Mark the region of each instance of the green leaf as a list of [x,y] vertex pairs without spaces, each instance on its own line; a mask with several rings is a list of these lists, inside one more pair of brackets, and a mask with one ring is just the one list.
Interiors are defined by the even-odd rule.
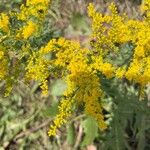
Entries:
[[58,114],[58,102],[55,102],[52,106],[45,109],[43,113],[45,116],[53,117],[56,116],[57,112]]
[[92,144],[92,143],[97,136],[98,130],[98,126],[96,120],[91,117],[88,118],[82,122],[82,126],[84,130],[85,135],[82,143],[82,146],[86,146]]
[[70,145],[74,145],[75,141],[75,131],[74,124],[73,123],[69,125],[67,129],[67,143]]
[[86,17],[82,15],[79,13],[73,13],[71,19],[71,25],[72,25],[74,29],[83,31],[84,32],[88,32],[89,29],[88,24],[86,20]]
[[51,95],[55,96],[59,96],[63,95],[64,92],[67,86],[65,82],[61,79],[58,79],[54,81],[53,82],[51,85],[50,91]]
[[23,1],[21,0],[15,0],[16,3],[21,3]]

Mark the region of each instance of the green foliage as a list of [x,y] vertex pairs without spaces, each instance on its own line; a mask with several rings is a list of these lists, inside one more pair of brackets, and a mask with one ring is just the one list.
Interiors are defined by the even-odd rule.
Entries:
[[65,82],[61,79],[57,79],[57,80],[52,81],[51,85],[50,92],[53,96],[62,96],[62,95],[65,90],[67,86]]
[[55,117],[58,112],[58,102],[53,102],[53,104],[49,107],[46,108],[43,113],[46,115],[44,116],[46,116],[49,117],[47,116],[54,117]]
[[96,120],[90,117],[86,118],[88,119],[83,120],[81,124],[82,124],[84,130],[84,134],[85,134],[81,145],[83,146],[87,146],[93,143],[94,139],[97,137],[98,133],[98,126],[96,121],[94,121]]
[[121,82],[120,86],[118,88],[118,83],[114,83],[117,81],[111,81],[111,86],[107,86],[109,85],[105,84],[104,82],[103,87],[108,90],[105,90],[108,95],[112,98],[113,106],[112,112],[113,116],[112,119],[113,119],[110,123],[110,127],[108,132],[106,134],[104,143],[104,149],[109,150],[119,150],[128,149],[130,150],[134,148],[140,150],[144,150],[148,145],[148,143],[145,143],[145,138],[146,132],[150,127],[150,123],[149,119],[150,111],[149,107],[147,105],[147,99],[141,101],[137,100],[139,99],[138,91],[139,89],[132,86],[128,86],[127,83],[125,83]]
[[114,55],[113,53],[108,56],[107,56],[110,61],[114,64],[118,65],[119,66],[128,65],[130,62],[130,60],[133,55],[133,50],[134,46],[132,44],[128,43],[124,44],[119,46],[119,53],[118,53]]
[[73,123],[72,123],[68,125],[67,130],[67,143],[72,146],[73,146],[75,142],[76,134],[75,128]]
[[[77,140],[78,130],[78,125],[82,124],[83,132],[81,138],[77,146],[80,149],[94,143],[99,149],[105,150],[131,150],[135,149],[140,150],[146,150],[150,149],[150,109],[148,105],[148,100],[146,96],[144,98],[140,97],[141,89],[137,84],[130,83],[124,79],[117,81],[114,79],[107,79],[100,74],[101,80],[101,86],[106,95],[101,99],[105,103],[104,108],[104,113],[106,121],[108,124],[108,128],[105,132],[99,131],[96,121],[92,117],[85,118],[81,118],[81,122],[76,121],[72,122],[65,127],[61,135],[59,135],[54,139],[49,139],[47,135],[47,128],[50,123],[49,119],[45,126],[34,131],[33,128],[39,127],[48,118],[53,119],[58,112],[58,106],[60,98],[65,90],[67,85],[62,79],[52,79],[49,85],[49,93],[50,97],[41,97],[38,83],[30,83],[31,87],[26,87],[20,80],[19,87],[15,87],[12,93],[13,94],[6,98],[0,96],[0,115],[1,119],[0,124],[0,149],[44,149],[61,149],[67,140],[68,146],[63,149],[66,149],[70,146],[73,150]],[[53,26],[55,22],[61,19],[61,11],[59,10],[60,2],[59,0],[52,2],[56,4],[50,11],[44,26],[41,32],[44,31],[44,33],[33,38],[28,39],[32,48],[39,48],[47,43],[50,39],[59,37],[64,31]],[[87,18],[78,12],[73,12],[70,21],[71,29],[72,33],[88,34],[90,30],[86,20]],[[108,56],[111,61],[117,65],[122,66],[128,62],[132,53],[133,46],[128,43],[123,45],[119,45],[120,51],[118,55],[111,54]],[[12,37],[11,39],[6,39],[3,44],[14,49],[15,50],[13,54],[15,59],[18,59],[18,54],[20,47],[24,44],[22,40],[15,41]],[[19,72],[23,73],[24,64],[19,63],[15,68],[16,69],[10,71],[11,78],[8,78],[10,84],[15,84],[14,80],[20,75]],[[20,0],[15,0],[5,5],[0,3],[0,10],[5,10],[9,8],[19,7],[22,1]],[[15,28],[22,26],[21,22],[16,22],[15,18],[11,18],[11,25]],[[77,110],[73,115],[80,115],[80,110]],[[9,64],[10,69],[11,68],[14,60],[12,59]],[[52,55],[46,55],[46,59],[51,59]],[[2,81],[0,87],[4,87],[4,83]],[[67,138],[64,134],[66,128]],[[20,133],[23,133],[23,136],[19,137]],[[52,18],[48,19],[50,15]],[[66,29],[70,32],[69,28]],[[5,92],[1,91],[1,94]],[[24,54],[23,57],[25,60]]]
[[0,12],[3,11],[7,11],[7,9],[17,9],[18,6],[18,9],[21,4],[22,4],[23,0],[1,0],[0,5]]
[[71,24],[73,28],[77,31],[83,32],[82,33],[82,34],[87,33],[88,33],[89,29],[87,22],[86,17],[82,15],[79,13],[74,13],[71,18]]

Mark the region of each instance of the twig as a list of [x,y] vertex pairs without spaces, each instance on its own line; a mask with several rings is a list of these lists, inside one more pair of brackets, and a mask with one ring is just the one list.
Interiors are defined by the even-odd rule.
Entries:
[[82,133],[83,130],[81,125],[79,125],[79,130],[76,141],[74,147],[74,149],[77,149],[80,143],[82,136],[83,131]]
[[[3,146],[5,150],[9,150],[9,149],[12,144],[16,144],[17,140],[22,137],[38,130],[37,128],[40,127],[40,128],[44,127],[42,123],[41,125],[32,129],[31,128],[29,132],[29,130],[19,133],[20,131],[13,136],[13,138],[11,138],[11,140],[6,143],[7,144]],[[45,103],[45,101],[43,101],[42,105],[40,107],[35,113],[35,114],[30,117],[29,119],[24,121],[23,124],[26,124],[33,120],[40,112],[43,107]],[[49,121],[48,124],[50,122],[49,118],[45,123],[44,121],[44,125],[47,121]],[[19,136],[19,138],[15,138],[18,136]],[[28,134],[25,134],[25,132],[28,133]],[[23,136],[20,135],[21,133],[22,135]]]
[[52,119],[49,119],[47,120],[43,123],[31,129],[29,129],[20,133],[18,133],[18,134],[13,137],[15,138],[11,138],[13,139],[7,143],[4,147],[5,150],[9,150],[9,149],[12,144],[16,144],[17,142],[17,140],[21,139],[19,138],[23,138],[23,137],[28,135],[39,130],[39,129],[43,128],[49,124],[51,120]]
[[37,131],[42,128],[43,128],[49,124],[51,120],[52,119],[49,119],[47,120],[43,123],[38,126],[31,129],[29,129],[20,133],[17,135],[16,136],[14,139],[14,141],[16,141],[21,138],[30,134]]

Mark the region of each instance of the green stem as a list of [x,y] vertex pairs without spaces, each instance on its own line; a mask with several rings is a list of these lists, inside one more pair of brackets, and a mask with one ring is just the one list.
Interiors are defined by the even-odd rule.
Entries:
[[144,150],[145,146],[145,124],[146,126],[145,118],[146,120],[145,115],[143,115],[141,122],[141,130],[139,134],[138,143],[137,150]]

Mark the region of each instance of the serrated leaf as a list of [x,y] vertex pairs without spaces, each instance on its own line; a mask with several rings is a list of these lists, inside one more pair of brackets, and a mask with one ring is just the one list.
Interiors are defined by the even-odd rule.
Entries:
[[82,146],[86,146],[92,144],[92,143],[97,136],[98,130],[98,126],[96,120],[91,117],[88,118],[82,122],[82,126],[84,130],[85,135],[82,143]]

